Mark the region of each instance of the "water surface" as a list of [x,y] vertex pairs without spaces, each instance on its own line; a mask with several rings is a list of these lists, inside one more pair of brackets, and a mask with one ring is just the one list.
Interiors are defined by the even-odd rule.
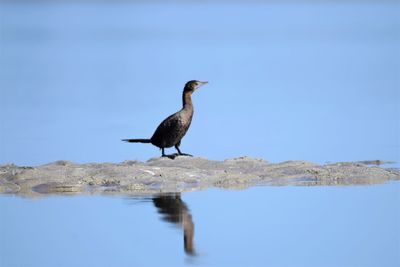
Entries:
[[38,5],[33,1],[1,1],[0,6],[0,162],[32,166],[62,159],[80,162],[120,162],[127,159],[145,160],[161,153],[150,145],[121,143],[120,138],[149,138],[160,121],[180,108],[182,86],[190,79],[209,80],[209,84],[194,94],[195,115],[191,128],[182,142],[182,151],[212,159],[225,159],[244,155],[263,158],[275,162],[298,159],[322,163],[327,162],[367,160],[400,160],[399,94],[400,54],[399,1],[283,1],[219,1],[215,2],[187,1],[119,1],[115,2],[79,1],[41,1]]
[[[208,80],[210,84],[194,94],[195,113],[193,123],[181,146],[183,152],[218,160],[246,155],[276,162],[299,159],[321,163],[344,161],[377,160],[400,161],[400,112],[399,108],[400,64],[400,4],[396,1],[241,1],[222,1],[202,3],[198,1],[98,1],[0,1],[0,164],[10,163],[33,166],[63,159],[78,162],[121,162],[128,159],[146,160],[160,154],[157,149],[148,145],[120,143],[121,138],[145,138],[150,136],[160,121],[180,108],[182,84],[191,79]],[[0,266],[183,266],[187,265],[240,266],[400,266],[399,182],[372,186],[262,187],[239,191],[210,190],[176,195],[137,197],[57,196],[29,199],[6,195],[0,196]]]
[[5,196],[0,197],[1,225],[0,257],[2,266],[189,266],[193,265],[226,266],[377,266],[398,266],[400,262],[400,207],[400,183],[387,184],[370,186],[262,187],[239,191],[211,190],[183,194],[150,196],[145,198],[88,196],[76,197],[47,197],[36,199],[28,199]]

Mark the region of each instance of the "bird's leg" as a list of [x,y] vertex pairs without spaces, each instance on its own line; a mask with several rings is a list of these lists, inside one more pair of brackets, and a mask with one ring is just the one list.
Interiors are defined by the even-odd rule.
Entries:
[[178,151],[178,155],[188,156],[192,157],[192,155],[184,153],[181,152],[179,148],[179,144],[175,145],[176,150]]
[[164,148],[161,148],[162,152],[162,157],[166,157],[172,159],[173,159],[179,154],[174,153],[176,154],[167,155],[166,153],[165,155]]

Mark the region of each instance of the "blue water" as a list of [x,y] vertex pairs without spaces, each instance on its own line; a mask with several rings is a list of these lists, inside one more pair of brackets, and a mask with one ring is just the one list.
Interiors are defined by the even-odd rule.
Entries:
[[[195,115],[190,129],[180,145],[183,152],[218,160],[246,155],[275,162],[300,159],[319,163],[376,159],[400,162],[400,5],[398,1],[342,1],[338,3],[319,1],[207,1],[206,5],[199,1],[56,1],[0,1],[0,164],[37,165],[63,159],[78,162],[119,162],[129,159],[147,160],[160,154],[157,148],[147,145],[121,143],[120,138],[149,138],[160,121],[180,108],[182,87],[191,78],[210,82],[194,94]],[[398,182],[375,186],[321,187],[265,187],[236,191],[209,190],[173,196],[150,196],[146,198],[87,196],[27,199],[10,196],[0,196],[0,266],[180,266],[184,265],[243,266],[400,266],[400,242],[399,213],[400,188]]]
[[212,190],[182,194],[180,205],[185,205],[194,226],[193,253],[185,253],[182,230],[179,224],[164,221],[151,199],[104,197],[99,196],[67,197],[54,197],[38,199],[25,199],[8,196],[0,197],[1,221],[0,266],[190,266],[194,265],[221,266],[400,266],[400,183],[390,183],[375,186],[321,187],[267,187],[236,191]]
[[192,125],[180,148],[185,152],[213,159],[222,159],[244,155],[263,158],[275,162],[298,159],[322,163],[327,162],[377,159],[399,161],[400,141],[399,111],[400,65],[400,4],[396,1],[378,1],[330,3],[319,1],[266,1],[244,1],[209,3],[122,1],[116,3],[67,1],[35,3],[31,1],[9,1],[0,3],[0,163],[13,163],[21,165],[36,165],[62,159],[80,162],[118,162],[128,159],[145,160],[160,154],[157,148],[147,145],[121,143],[120,138],[149,138],[160,121],[181,107],[181,91],[185,82],[192,79],[209,80],[210,84],[194,94],[195,114]]

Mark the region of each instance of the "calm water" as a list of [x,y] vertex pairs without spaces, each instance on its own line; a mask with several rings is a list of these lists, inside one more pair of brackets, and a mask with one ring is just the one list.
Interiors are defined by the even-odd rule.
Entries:
[[57,1],[57,5],[46,1],[36,4],[32,1],[0,1],[0,163],[35,165],[63,159],[79,162],[118,162],[128,159],[145,160],[160,153],[150,145],[121,143],[122,138],[145,138],[150,136],[160,121],[180,108],[182,86],[189,79],[207,80],[211,83],[194,94],[195,116],[190,130],[182,143],[182,151],[213,159],[222,159],[244,155],[263,158],[275,162],[298,159],[323,163],[327,162],[377,159],[399,161],[400,141],[399,89],[400,85],[400,5],[398,1],[342,1],[336,4],[323,1],[244,1],[209,3],[172,1],[168,3],[145,1],[118,1],[114,4],[94,1]]
[[[99,2],[95,1],[39,1],[0,1],[0,164],[36,165],[63,159],[78,162],[119,162],[129,159],[145,160],[160,153],[153,146],[123,144],[120,138],[148,138],[162,119],[180,108],[182,84],[191,79],[207,80],[211,83],[194,94],[195,116],[189,132],[182,142],[182,151],[217,160],[245,155],[277,162],[298,159],[322,163],[373,159],[400,161],[400,15],[399,1],[343,1],[335,4],[322,1],[220,1],[216,3],[144,1]],[[179,195],[142,198],[89,196],[28,199],[6,196],[0,196],[0,266],[141,266],[148,265],[171,266],[189,265],[338,266],[400,266],[399,182],[385,185],[348,187],[266,187],[237,191],[210,190]]]
[[2,266],[181,266],[209,265],[218,266],[252,266],[256,265],[269,266],[400,266],[400,182],[374,186],[318,187],[266,187],[235,191],[211,190],[172,196],[158,196],[140,199],[124,197],[120,198],[95,196],[77,197],[49,197],[41,199],[26,199],[9,196],[0,197],[1,221],[0,262]]

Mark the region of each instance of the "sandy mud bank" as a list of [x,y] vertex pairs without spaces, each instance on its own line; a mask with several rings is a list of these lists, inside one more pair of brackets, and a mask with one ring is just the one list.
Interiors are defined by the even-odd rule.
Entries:
[[274,164],[258,159],[243,157],[221,161],[214,161],[202,158],[178,157],[173,160],[166,158],[155,158],[146,162],[132,161],[127,161],[120,163],[100,163],[78,164],[67,161],[59,161],[36,167],[16,166],[12,164],[0,166],[0,193],[7,194],[14,194],[27,197],[32,197],[50,194],[63,194],[72,195],[83,194],[144,195],[201,190],[214,187],[229,189],[242,189],[254,186],[285,186],[352,185],[358,184],[362,185],[383,183],[392,180],[400,180],[400,171],[396,169],[384,169],[370,164],[378,164],[383,162],[346,162],[322,165],[304,161],[290,161]]

